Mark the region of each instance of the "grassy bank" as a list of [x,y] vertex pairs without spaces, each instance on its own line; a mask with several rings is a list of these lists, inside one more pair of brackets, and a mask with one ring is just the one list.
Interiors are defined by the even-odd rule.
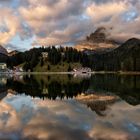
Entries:
[[76,67],[82,67],[80,63],[71,63],[61,62],[56,65],[53,65],[48,62],[44,63],[42,67],[41,63],[37,63],[39,64],[32,70],[35,72],[69,72],[67,71],[71,70]]

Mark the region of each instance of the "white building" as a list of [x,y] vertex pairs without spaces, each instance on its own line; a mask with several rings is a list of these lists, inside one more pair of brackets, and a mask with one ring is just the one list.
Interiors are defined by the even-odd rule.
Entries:
[[0,63],[0,71],[6,71],[7,69],[7,64],[5,63]]
[[83,67],[79,68],[74,68],[73,71],[77,73],[86,73],[91,72],[91,68],[86,67]]
[[47,58],[48,56],[48,52],[42,52],[42,56],[43,58]]

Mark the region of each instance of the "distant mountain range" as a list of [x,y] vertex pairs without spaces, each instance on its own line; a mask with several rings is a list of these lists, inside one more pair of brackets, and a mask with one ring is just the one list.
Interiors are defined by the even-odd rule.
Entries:
[[1,46],[0,47],[0,62],[5,62],[10,67],[11,67],[26,63],[28,67],[29,67],[37,65],[39,66],[45,64],[42,58],[42,52],[46,51],[48,53],[48,57],[53,57],[46,60],[50,63],[50,61],[54,60],[59,58],[59,62],[64,61],[68,64],[76,62],[79,63],[84,66],[89,67],[93,70],[96,71],[139,71],[140,73],[140,39],[134,38],[132,38],[128,40],[124,43],[122,44],[118,44],[115,40],[109,39],[109,35],[106,29],[102,27],[97,29],[94,33],[90,34],[84,41],[79,43],[80,44],[76,46],[71,49],[70,48],[64,49],[58,49],[53,47],[49,48],[38,48],[32,49],[28,51],[23,52],[13,51],[9,53],[8,53],[6,49]]

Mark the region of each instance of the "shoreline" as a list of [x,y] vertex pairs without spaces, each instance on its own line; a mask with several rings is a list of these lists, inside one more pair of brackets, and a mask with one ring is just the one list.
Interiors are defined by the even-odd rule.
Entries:
[[0,72],[0,76],[1,74],[4,75],[28,75],[26,74],[37,75],[35,74],[44,75],[42,74],[50,75],[57,74],[55,75],[60,74],[62,75],[65,74],[63,75],[68,74],[74,75],[72,74],[81,75],[96,74],[111,74],[126,75],[140,75],[140,72],[136,72],[124,71],[93,71],[91,72],[82,73],[80,72],[18,72],[12,73],[4,72]]

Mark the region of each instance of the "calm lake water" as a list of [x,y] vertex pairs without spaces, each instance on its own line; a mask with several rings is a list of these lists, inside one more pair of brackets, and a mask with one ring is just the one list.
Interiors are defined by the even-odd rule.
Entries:
[[31,75],[7,76],[1,75],[0,78],[0,140],[36,140],[140,140],[140,76],[110,74],[102,75],[51,75]]

